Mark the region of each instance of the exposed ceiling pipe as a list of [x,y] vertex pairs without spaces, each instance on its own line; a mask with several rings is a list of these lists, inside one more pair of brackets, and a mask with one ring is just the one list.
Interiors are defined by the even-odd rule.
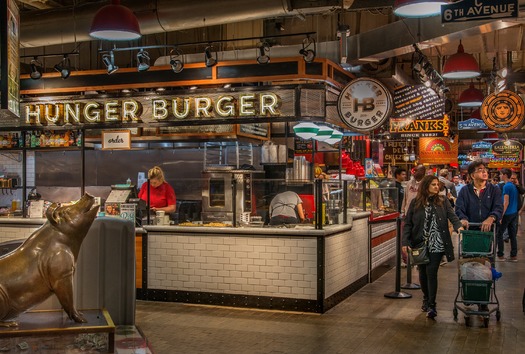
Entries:
[[[277,17],[297,15],[297,9],[302,15],[322,12],[333,8],[339,4],[340,0],[321,0],[314,3],[310,2],[289,0],[204,0],[200,1],[190,0],[159,0],[155,1],[129,0],[122,3],[133,11],[139,20],[142,35],[144,35],[230,23]],[[81,4],[74,7],[64,7],[53,10],[21,12],[21,46],[26,48],[37,47],[94,40],[88,34],[92,19],[97,11],[109,1]]]

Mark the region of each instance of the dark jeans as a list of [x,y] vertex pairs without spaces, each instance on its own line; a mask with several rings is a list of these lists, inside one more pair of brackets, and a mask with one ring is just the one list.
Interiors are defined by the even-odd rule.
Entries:
[[508,233],[511,246],[510,256],[514,258],[517,254],[517,238],[518,216],[518,212],[513,214],[503,216],[501,224],[497,227],[497,254],[500,258],[504,256],[504,245],[503,234],[506,228],[508,229]]
[[272,217],[270,221],[270,225],[277,225],[292,224],[296,224],[300,221],[297,218],[279,215]]
[[419,280],[421,287],[421,289],[424,295],[424,300],[427,301],[429,307],[434,308],[436,307],[436,298],[438,283],[438,269],[439,269],[441,260],[445,252],[441,252],[439,253],[429,253],[430,264],[422,265],[418,265],[419,273]]

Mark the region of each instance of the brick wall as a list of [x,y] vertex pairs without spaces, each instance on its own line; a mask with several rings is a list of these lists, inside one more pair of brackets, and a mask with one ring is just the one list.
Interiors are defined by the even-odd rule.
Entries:
[[364,218],[353,221],[352,229],[343,233],[327,237],[325,245],[325,298],[327,298],[348,286],[362,277],[368,274],[368,258],[369,254],[368,247],[368,218]]
[[149,231],[148,236],[148,288],[152,289],[197,291],[234,294],[240,294],[308,299],[316,299],[317,287],[317,273],[316,238],[247,236],[193,235],[162,235]]

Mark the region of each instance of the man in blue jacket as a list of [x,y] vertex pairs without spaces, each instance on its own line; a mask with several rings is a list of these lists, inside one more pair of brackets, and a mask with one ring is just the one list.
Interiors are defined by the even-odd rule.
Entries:
[[465,229],[469,229],[469,223],[481,224],[470,229],[479,229],[485,232],[491,231],[493,224],[501,220],[503,212],[503,202],[500,188],[488,182],[488,170],[482,161],[478,160],[471,163],[468,168],[468,172],[471,182],[460,190],[456,203],[455,210]]
[[498,260],[503,261],[505,260],[504,253],[504,245],[503,234],[505,230],[508,230],[508,234],[511,245],[510,257],[507,259],[514,262],[517,261],[517,241],[518,207],[519,192],[514,183],[511,181],[512,171],[507,168],[502,168],[500,172],[500,176],[504,183],[502,191],[503,195],[502,202],[503,200],[503,215],[501,225],[498,229],[497,236],[497,252]]

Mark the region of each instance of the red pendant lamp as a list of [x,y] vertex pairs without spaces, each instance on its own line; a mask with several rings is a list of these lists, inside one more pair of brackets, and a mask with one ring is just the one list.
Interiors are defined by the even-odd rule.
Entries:
[[395,0],[393,8],[395,16],[414,18],[419,18],[424,17],[435,16],[441,13],[441,5],[445,5],[449,2],[445,0]]
[[128,8],[120,4],[120,0],[112,0],[110,5],[104,6],[98,10],[93,19],[89,33],[91,37],[102,40],[123,41],[135,40],[141,37],[140,27],[137,19],[133,12]]
[[477,62],[473,55],[464,52],[464,48],[461,41],[460,42],[457,53],[450,56],[445,63],[443,68],[443,72],[442,77],[449,79],[460,79],[473,78],[479,76],[481,73]]
[[465,90],[460,94],[458,102],[458,106],[463,107],[480,107],[485,97],[484,96],[482,91],[475,88],[473,83],[471,83],[469,88]]

